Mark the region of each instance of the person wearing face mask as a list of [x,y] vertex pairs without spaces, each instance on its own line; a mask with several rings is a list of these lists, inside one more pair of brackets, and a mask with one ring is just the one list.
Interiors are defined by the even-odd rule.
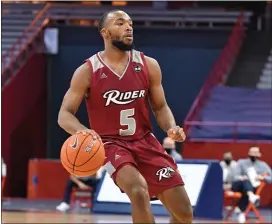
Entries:
[[254,146],[249,149],[248,158],[246,159],[242,159],[238,160],[237,165],[234,171],[234,181],[232,185],[232,191],[238,192],[242,193],[242,197],[238,204],[239,208],[240,208],[241,212],[238,216],[239,223],[244,223],[246,220],[244,211],[246,210],[249,201],[258,206],[260,202],[260,197],[257,195],[255,195],[256,190],[258,187],[261,181],[265,181],[272,184],[272,173],[271,169],[267,163],[261,160],[260,161],[261,153],[259,147]]
[[237,161],[233,160],[232,153],[230,152],[225,152],[223,155],[223,159],[220,163],[221,167],[223,171],[223,186],[224,190],[229,190],[231,189],[231,185],[233,181],[233,173],[237,163],[235,162]]

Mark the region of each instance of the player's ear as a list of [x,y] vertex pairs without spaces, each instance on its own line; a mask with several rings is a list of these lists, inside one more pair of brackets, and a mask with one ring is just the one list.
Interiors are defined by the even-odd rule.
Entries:
[[104,28],[102,30],[101,28],[100,34],[103,36],[101,37],[107,38],[109,36],[108,31],[108,30]]

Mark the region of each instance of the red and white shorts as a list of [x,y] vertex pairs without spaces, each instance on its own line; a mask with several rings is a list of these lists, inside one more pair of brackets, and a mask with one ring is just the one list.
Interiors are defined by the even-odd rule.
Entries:
[[139,140],[133,141],[128,141],[112,139],[103,139],[106,155],[105,168],[116,184],[116,175],[119,169],[126,164],[130,164],[136,167],[143,176],[147,182],[149,191],[150,197],[156,196],[166,190],[178,186],[182,185],[183,187],[184,183],[178,171],[177,165],[172,157],[166,153],[165,149],[161,145],[151,132]]

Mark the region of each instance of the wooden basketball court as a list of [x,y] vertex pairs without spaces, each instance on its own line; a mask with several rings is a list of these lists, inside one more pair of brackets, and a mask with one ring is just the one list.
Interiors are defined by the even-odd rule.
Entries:
[[[91,213],[89,209],[85,208],[72,208],[68,213],[62,213],[56,210],[56,206],[61,202],[58,200],[29,200],[21,198],[6,198],[2,203],[2,219],[3,223],[132,223],[131,215],[109,214],[103,214]],[[155,216],[156,223],[169,223],[169,217],[165,216]],[[204,221],[196,220],[194,221],[198,223]],[[212,223],[211,221],[207,221],[203,223]]]
[[[71,209],[68,213],[62,213],[57,211],[56,207],[59,203],[59,201],[38,200],[16,199],[5,199],[2,203],[2,223],[132,223],[131,215],[104,214],[90,213],[89,209],[85,208],[79,210],[75,209]],[[265,219],[266,223],[271,223],[272,211],[271,209],[259,209]],[[221,220],[210,220],[196,219],[196,217],[192,223],[226,223],[225,221]],[[155,219],[156,223],[169,223],[169,217],[165,216],[156,216]],[[249,224],[250,223],[256,223],[257,220],[250,220]],[[238,223],[235,221],[233,222],[229,221],[227,223]],[[236,218],[232,216],[232,220],[236,220]]]
[[127,216],[104,215],[81,214],[71,213],[65,214],[67,213],[47,212],[41,212],[43,213],[35,212],[3,212],[2,215],[2,219],[3,223],[107,223],[126,223],[131,222],[131,218]]
[[[109,215],[103,214],[99,215],[95,214],[84,214],[68,213],[46,212],[41,213],[37,212],[2,212],[2,223],[132,223],[131,217],[126,215]],[[169,217],[156,217],[156,223],[169,223]],[[196,220],[195,223],[218,223],[218,221],[202,221]]]

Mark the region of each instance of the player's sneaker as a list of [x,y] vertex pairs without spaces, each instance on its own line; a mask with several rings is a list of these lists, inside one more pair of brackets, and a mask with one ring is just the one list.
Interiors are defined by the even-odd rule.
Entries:
[[70,209],[70,205],[65,202],[63,202],[55,208],[58,209],[56,210],[63,212],[65,212]]

